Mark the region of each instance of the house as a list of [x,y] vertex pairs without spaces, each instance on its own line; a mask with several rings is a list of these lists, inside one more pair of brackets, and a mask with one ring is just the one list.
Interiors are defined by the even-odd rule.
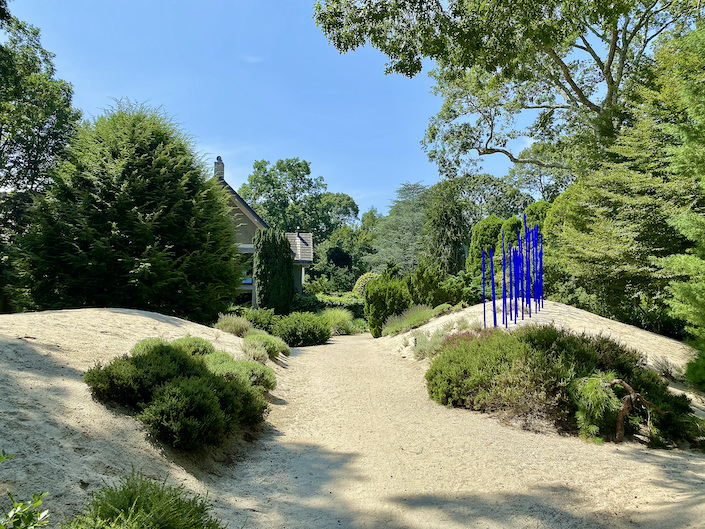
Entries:
[[[248,274],[242,285],[240,290],[244,292],[251,292],[252,305],[256,307],[256,295],[254,282],[252,276],[252,261],[251,257],[254,252],[253,239],[255,234],[258,230],[270,228],[267,224],[225,180],[224,163],[219,155],[214,165],[214,174],[218,181],[228,193],[233,216],[238,227],[237,240],[239,252],[250,256],[249,261]],[[294,265],[293,269],[295,290],[301,295],[305,278],[305,269],[313,265],[313,245],[312,234],[307,232],[298,232],[294,233],[286,233],[294,258]]]

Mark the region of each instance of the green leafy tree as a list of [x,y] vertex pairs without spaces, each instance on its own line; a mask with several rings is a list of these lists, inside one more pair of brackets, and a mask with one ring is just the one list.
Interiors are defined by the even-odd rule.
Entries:
[[[668,30],[688,27],[700,14],[701,2],[637,1],[614,2],[605,0],[585,2],[558,0],[539,2],[532,0],[453,0],[446,2],[431,0],[320,0],[315,7],[316,22],[333,45],[343,53],[368,43],[390,57],[386,70],[412,76],[421,71],[424,58],[435,61],[439,69],[434,73],[444,103],[440,113],[431,121],[426,138],[431,157],[439,161],[443,171],[463,166],[479,155],[502,154],[515,162],[563,168],[582,165],[585,160],[581,151],[565,147],[578,147],[588,141],[597,150],[611,144],[623,122],[624,92],[630,85],[639,83],[656,37]],[[519,157],[508,146],[509,142],[522,136],[553,144],[563,137],[568,142],[560,151],[574,158],[561,161]],[[523,129],[515,127],[520,117],[528,117],[530,125]]]
[[369,232],[362,227],[354,228],[347,226],[343,226],[336,229],[329,238],[315,248],[316,262],[311,272],[312,278],[323,278],[330,287],[326,290],[339,292],[352,290],[358,278],[368,270],[368,265],[364,262],[364,257],[372,252],[371,240],[369,236]]
[[191,143],[172,121],[159,111],[127,102],[119,102],[114,109],[81,127],[65,161],[60,164],[52,182],[33,208],[28,232],[20,239],[20,278],[31,305],[40,309],[95,306],[140,308],[207,322],[215,320],[219,312],[227,308],[241,279],[235,243],[235,228],[228,212],[227,198],[216,182],[206,180],[206,172]]
[[277,161],[273,166],[266,160],[255,161],[253,171],[238,192],[269,225],[285,232],[302,231],[313,233],[315,245],[328,238],[336,228],[353,222],[357,217],[359,211],[357,205],[349,195],[342,193],[332,193],[327,191],[327,187],[322,177],[311,178],[310,162],[293,158]]
[[486,262],[487,270],[489,270],[489,253],[490,249],[495,249],[502,230],[503,220],[495,215],[490,215],[474,225],[472,229],[469,251],[466,264],[467,271],[474,277],[482,276],[482,261],[483,249],[486,253]]
[[278,230],[272,228],[257,231],[253,240],[254,248],[254,259],[253,268],[257,303],[260,307],[272,309],[278,314],[286,314],[290,312],[294,297],[293,258],[291,247],[284,233]]
[[0,188],[8,187],[21,191],[38,191],[50,181],[50,170],[57,162],[68,141],[75,132],[80,118],[80,112],[71,107],[73,90],[70,84],[55,77],[55,71],[52,61],[53,55],[42,48],[39,38],[39,30],[13,18],[7,25],[8,40],[3,47],[3,70],[7,70],[0,83]]

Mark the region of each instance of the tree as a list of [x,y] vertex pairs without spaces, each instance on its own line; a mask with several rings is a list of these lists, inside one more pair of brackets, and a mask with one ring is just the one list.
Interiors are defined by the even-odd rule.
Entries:
[[53,55],[42,48],[39,39],[39,30],[22,22],[13,19],[7,24],[8,42],[0,51],[4,56],[2,62],[3,77],[0,81],[0,188],[8,187],[21,191],[38,191],[48,183],[50,170],[57,162],[65,146],[76,130],[81,113],[71,107],[73,91],[69,83],[55,78],[55,71],[52,62]]
[[368,267],[362,258],[372,252],[368,232],[361,227],[355,228],[348,226],[342,226],[334,231],[331,236],[315,248],[316,262],[310,274],[315,278],[322,278],[327,291],[334,291],[338,292],[351,291],[358,277],[368,271]]
[[120,101],[117,106],[98,118],[83,125],[46,191],[33,208],[28,232],[20,239],[19,273],[31,306],[42,309],[95,306],[140,308],[210,323],[228,307],[241,280],[235,241],[236,234],[225,193],[215,182],[206,180],[207,171],[199,160],[191,143],[172,121],[159,111]]
[[397,197],[390,208],[388,215],[379,219],[375,228],[373,245],[375,253],[364,258],[375,272],[383,272],[390,262],[398,266],[402,272],[408,272],[417,267],[422,249],[422,231],[425,220],[424,212],[427,188],[419,183],[403,183],[397,191]]
[[282,231],[291,232],[299,230],[312,233],[315,245],[329,237],[336,228],[352,222],[358,217],[358,206],[350,196],[342,193],[329,193],[322,177],[311,178],[309,162],[297,158],[279,160],[272,166],[268,161],[262,160],[254,162],[253,172],[238,192],[268,224]]
[[[338,50],[346,52],[368,43],[388,56],[387,71],[412,76],[421,71],[424,58],[434,60],[439,68],[434,75],[438,83],[438,92],[445,100],[441,111],[432,121],[426,134],[431,153],[445,171],[448,165],[458,167],[477,155],[501,153],[514,162],[566,168],[583,161],[579,158],[566,162],[519,157],[508,148],[508,141],[524,136],[553,144],[561,137],[590,136],[592,144],[599,150],[612,143],[623,122],[624,89],[640,81],[655,39],[666,31],[687,28],[700,14],[700,1],[673,2],[668,0],[614,2],[605,0],[582,2],[555,0],[540,2],[533,0],[453,0],[446,2],[431,0],[320,0],[315,7],[315,18],[322,31]],[[515,127],[517,117],[528,115],[534,121],[523,131]]]
[[425,218],[423,229],[423,240],[424,254],[431,263],[436,263],[445,274],[456,274],[465,267],[466,249],[470,241],[471,224],[467,214],[468,206],[462,195],[461,180],[444,180],[429,188],[426,206],[424,210]]
[[258,230],[253,239],[254,249],[254,261],[253,266],[257,306],[273,309],[276,314],[286,314],[290,311],[294,296],[293,261],[293,254],[289,243],[284,233],[275,229],[271,228],[263,230]]

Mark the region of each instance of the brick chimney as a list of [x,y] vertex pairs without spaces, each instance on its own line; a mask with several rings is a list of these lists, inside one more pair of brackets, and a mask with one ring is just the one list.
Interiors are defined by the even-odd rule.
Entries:
[[221,156],[217,156],[217,158],[214,164],[214,175],[218,180],[221,184],[225,185],[226,183],[224,177],[224,164],[222,160]]

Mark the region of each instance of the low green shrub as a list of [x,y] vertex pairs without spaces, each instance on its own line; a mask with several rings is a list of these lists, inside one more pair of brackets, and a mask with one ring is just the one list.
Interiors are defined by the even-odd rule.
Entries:
[[686,367],[685,376],[686,380],[693,384],[695,386],[702,390],[705,390],[705,348],[701,348],[696,357],[689,362]]
[[274,325],[280,317],[274,313],[274,309],[243,307],[238,310],[239,315],[249,321],[255,328],[263,330],[271,334]]
[[274,334],[279,337],[292,347],[306,346],[323,344],[331,337],[331,329],[325,321],[320,317],[311,313],[304,313],[294,312],[281,318],[274,327]]
[[380,274],[373,272],[367,272],[359,277],[356,282],[352,290],[352,293],[361,298],[364,298],[366,286],[369,281],[380,277]]
[[[9,512],[4,508],[0,508],[0,529],[33,529],[48,525],[48,510],[40,511],[40,507],[48,493],[37,494],[33,494],[31,502],[26,503],[21,501],[17,501],[11,492],[7,489],[6,493],[9,498],[11,506]],[[6,454],[3,449],[0,453],[0,463],[6,460],[13,459],[14,456]]]
[[252,328],[252,323],[243,317],[230,314],[225,315],[220,313],[219,318],[214,327],[220,330],[242,337],[246,334],[248,330]]
[[405,282],[398,278],[384,275],[376,279],[370,280],[367,284],[365,295],[365,300],[364,311],[372,336],[376,338],[381,336],[382,329],[385,323],[390,316],[399,315],[411,305],[411,299]]
[[364,298],[351,292],[346,292],[337,294],[323,293],[319,293],[315,296],[322,308],[315,310],[310,310],[313,312],[318,312],[327,308],[333,309],[338,308],[347,309],[352,313],[354,318],[360,318],[364,317]]
[[319,315],[327,324],[331,329],[331,333],[334,335],[348,335],[353,334],[354,330],[353,323],[353,313],[347,309],[339,308],[326,308]]
[[250,383],[254,386],[258,386],[267,390],[273,390],[276,386],[276,378],[274,372],[271,368],[256,361],[242,360],[236,360],[230,354],[223,352],[216,352],[203,357],[210,372],[230,380],[234,378],[239,378]]
[[151,434],[157,439],[179,449],[192,450],[203,444],[219,444],[229,429],[225,414],[213,389],[206,378],[199,377],[173,379],[159,387],[151,400],[136,418],[144,423]]
[[243,342],[242,349],[247,359],[258,362],[264,365],[269,358],[269,355],[265,347],[260,343],[251,340],[246,342]]
[[414,342],[413,348],[414,350],[414,355],[416,359],[431,358],[435,357],[440,349],[444,339],[450,334],[455,326],[455,322],[448,322],[440,328],[429,334],[422,331],[416,331],[413,336]]
[[182,528],[197,529],[225,529],[226,526],[211,516],[210,511],[212,507],[205,499],[187,494],[182,486],[176,488],[144,478],[141,472],[134,472],[130,475],[123,477],[117,485],[113,486],[106,485],[91,496],[91,500],[84,512],[61,524],[62,529],[178,529]]
[[415,328],[425,324],[434,316],[434,309],[426,305],[414,305],[397,316],[390,316],[383,326],[381,333],[382,336],[395,335]]
[[288,356],[290,355],[290,348],[281,338],[264,333],[262,334],[249,334],[244,337],[243,345],[246,344],[253,343],[261,345],[266,351],[269,359],[275,359],[281,354]]
[[211,342],[205,339],[198,337],[184,337],[172,341],[171,345],[178,348],[191,355],[198,355],[202,356],[215,352],[215,348]]
[[369,331],[368,327],[367,322],[364,318],[355,318],[353,321],[352,330],[352,334],[361,334]]
[[439,317],[450,313],[455,310],[454,306],[448,303],[444,303],[437,306],[433,308],[433,317]]
[[317,298],[317,294],[311,293],[306,293],[302,295],[296,294],[292,306],[292,312],[310,312],[317,313],[325,308],[325,304]]
[[443,339],[440,346],[434,345],[439,352],[426,374],[428,391],[431,398],[445,405],[460,406],[483,411],[504,410],[523,417],[536,416],[553,420],[561,429],[579,431],[582,436],[609,438],[616,433],[616,414],[627,391],[619,384],[610,387],[610,382],[616,378],[623,380],[645,399],[660,409],[662,413],[640,405],[630,411],[624,426],[627,436],[647,429],[652,445],[666,445],[684,440],[697,443],[703,434],[703,422],[694,416],[687,397],[669,392],[667,383],[653,371],[646,368],[640,354],[602,336],[577,335],[549,326],[526,326],[510,334],[497,330],[453,334]]

